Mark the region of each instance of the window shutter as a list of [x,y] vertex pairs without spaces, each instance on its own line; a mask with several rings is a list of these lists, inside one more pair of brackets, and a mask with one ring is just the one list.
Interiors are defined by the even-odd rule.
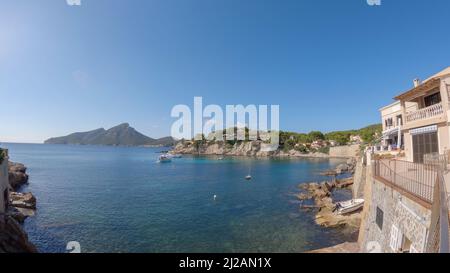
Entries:
[[397,244],[398,246],[398,232],[399,232],[398,228],[394,225],[392,225],[391,232],[390,242],[390,246],[393,251],[397,251],[398,249]]

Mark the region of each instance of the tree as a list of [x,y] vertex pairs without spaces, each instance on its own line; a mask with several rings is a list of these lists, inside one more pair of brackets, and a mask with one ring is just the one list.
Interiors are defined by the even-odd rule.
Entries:
[[312,141],[323,140],[325,139],[325,137],[322,132],[318,131],[313,131],[308,134]]

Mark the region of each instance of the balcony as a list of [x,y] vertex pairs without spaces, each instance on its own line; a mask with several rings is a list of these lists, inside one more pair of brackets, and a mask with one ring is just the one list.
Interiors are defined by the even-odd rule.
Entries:
[[420,109],[406,114],[406,123],[410,123],[423,120],[427,120],[428,119],[442,116],[444,113],[443,103],[438,103],[425,108]]

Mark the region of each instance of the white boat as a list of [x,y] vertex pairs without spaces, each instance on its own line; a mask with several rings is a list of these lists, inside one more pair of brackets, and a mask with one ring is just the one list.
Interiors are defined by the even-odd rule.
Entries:
[[250,175],[248,175],[244,178],[247,180],[251,180],[252,178],[252,176]]
[[161,163],[166,163],[171,162],[171,157],[167,155],[163,154],[165,155],[160,155],[159,158],[158,162]]
[[346,214],[356,211],[364,206],[364,199],[352,199],[352,200],[341,202],[340,202],[336,204],[336,208],[337,212],[339,215]]

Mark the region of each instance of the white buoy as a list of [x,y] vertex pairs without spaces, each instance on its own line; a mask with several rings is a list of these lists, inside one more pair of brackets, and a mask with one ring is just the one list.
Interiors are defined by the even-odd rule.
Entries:
[[215,195],[213,196],[214,200],[215,201],[216,201],[217,195]]

